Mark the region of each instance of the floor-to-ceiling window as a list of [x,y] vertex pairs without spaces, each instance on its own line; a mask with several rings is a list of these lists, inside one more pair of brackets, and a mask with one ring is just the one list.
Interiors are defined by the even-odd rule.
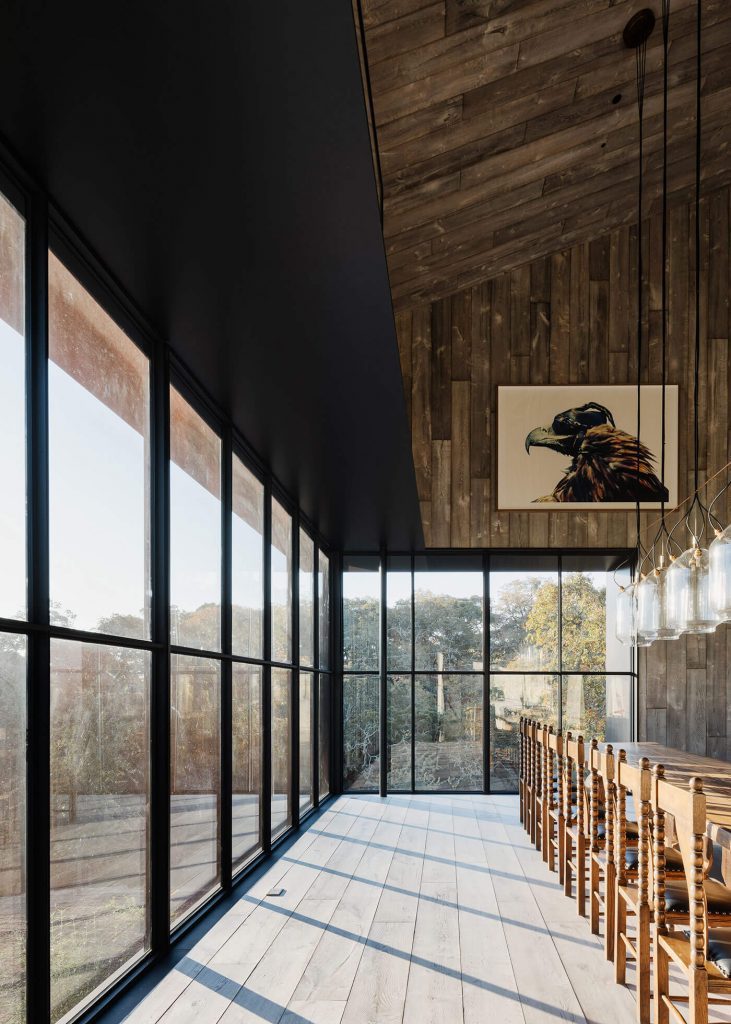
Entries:
[[[634,679],[631,653],[614,640],[614,601],[618,590],[613,568],[624,556],[507,554],[389,555],[385,560],[385,599],[382,603],[381,559],[375,556],[345,557],[343,576],[343,771],[345,788],[420,791],[474,791],[513,792],[517,789],[519,720],[522,714],[542,718],[563,729],[612,740],[630,739],[633,732]],[[627,569],[618,572],[619,582],[626,581]]]
[[65,1017],[130,962],[149,949],[149,722],[151,663],[149,650],[127,647],[123,639],[150,640],[150,361],[52,252],[48,264],[49,296],[48,319],[49,556],[50,624],[120,638],[115,644],[68,638],[50,640],[50,853],[51,1017],[55,1021]]
[[[26,422],[25,386],[26,366],[25,309],[26,221],[17,208],[0,195],[0,400],[0,478],[3,482],[3,499],[0,505],[0,617],[24,622],[27,617],[26,584]],[[26,962],[26,757],[26,683],[27,647],[26,636],[12,631],[11,623],[0,635],[0,818],[4,822],[0,832],[0,962],[3,980],[3,994],[0,1000],[0,1024],[13,1024],[24,1019]]]
[[380,760],[380,665],[381,577],[380,562],[378,556],[346,557],[343,566],[342,583],[343,605],[342,613],[343,645],[343,772],[345,787],[355,789],[377,789],[379,784]]
[[174,925],[220,884],[221,776],[221,725],[222,685],[220,655],[222,644],[222,531],[221,492],[223,455],[221,438],[174,387],[170,391],[170,635],[173,648],[193,648],[206,654],[173,653],[171,660],[170,681],[170,790],[170,919]]
[[628,570],[622,567],[616,575],[611,566],[623,562],[623,557],[568,555],[530,558],[530,556],[491,555],[489,582],[490,606],[489,634],[490,746],[490,788],[494,791],[515,791],[518,783],[519,719],[523,715],[544,720],[558,729],[609,740],[629,740],[634,733],[634,675],[630,648],[620,646],[613,635],[617,581],[628,583]]
[[330,563],[321,538],[179,361],[145,326],[90,253],[48,214],[45,204],[2,179],[12,201],[0,193],[0,480],[0,788],[0,1024],[70,1021],[87,1009],[138,964],[162,953],[210,900],[330,792],[331,672]]

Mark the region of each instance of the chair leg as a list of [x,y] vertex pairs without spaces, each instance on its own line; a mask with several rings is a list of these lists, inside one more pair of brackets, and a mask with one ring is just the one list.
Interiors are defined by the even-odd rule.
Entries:
[[564,894],[571,899],[572,893],[572,868],[570,863],[572,858],[573,850],[573,841],[572,834],[566,829],[564,829],[564,854],[563,858],[564,868],[564,877],[563,881],[564,887]]
[[530,835],[530,838],[533,845],[535,845],[536,839],[536,824],[538,800],[537,794],[533,793],[531,795]]
[[689,1007],[688,1024],[708,1024],[708,998],[707,975],[705,970],[691,970],[689,972]]
[[577,913],[582,917],[586,915],[586,841],[584,835],[579,832],[575,845],[576,879],[576,893]]
[[557,824],[558,852],[558,862],[559,884],[563,886],[565,875],[565,836],[564,819],[562,815],[559,815]]
[[604,890],[604,923],[605,957],[610,963],[614,958],[616,898],[616,876],[614,865],[608,863],[605,867]]
[[590,864],[589,875],[590,930],[592,934],[599,935],[599,924],[600,918],[598,897],[600,893],[600,865],[594,856],[590,854],[589,866]]
[[657,932],[653,928],[654,934],[653,994],[655,1018],[655,1024],[670,1024],[669,1011],[662,997],[669,995],[669,956],[658,940]]
[[619,984],[625,984],[626,976],[626,948],[623,940],[620,936],[626,932],[626,923],[627,917],[625,900],[617,895],[615,903],[614,955],[615,973],[615,981]]
[[638,907],[636,919],[636,935],[635,942],[637,954],[636,965],[636,981],[637,987],[636,1008],[638,1024],[650,1024],[651,1016],[650,1004],[651,992],[650,928],[650,915],[649,906]]
[[555,833],[554,832],[554,826],[555,822],[553,817],[550,814],[547,821],[547,830],[546,859],[550,871],[555,872],[556,868],[556,852],[554,846]]
[[550,832],[550,817],[547,800],[544,799],[542,803],[541,818],[541,846],[542,860],[547,864],[549,860]]

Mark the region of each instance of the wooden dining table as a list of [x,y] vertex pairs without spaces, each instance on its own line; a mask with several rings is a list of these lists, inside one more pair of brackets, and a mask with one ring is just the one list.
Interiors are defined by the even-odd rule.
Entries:
[[[636,766],[643,757],[647,757],[651,765],[662,764],[665,769],[665,778],[673,784],[687,787],[689,780],[694,777],[700,777],[703,781],[703,790],[706,797],[707,819],[707,833],[712,840],[731,854],[731,763],[687,752],[652,742],[617,742],[612,744],[615,756],[622,750],[626,751],[628,763]],[[599,743],[601,749],[607,744]],[[724,863],[724,876],[727,867]]]

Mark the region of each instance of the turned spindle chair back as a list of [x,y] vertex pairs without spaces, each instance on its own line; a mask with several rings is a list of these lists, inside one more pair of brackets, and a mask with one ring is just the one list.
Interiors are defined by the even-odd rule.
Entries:
[[535,844],[538,833],[537,819],[538,815],[538,806],[540,798],[541,770],[540,724],[532,719],[529,726],[529,749],[530,753],[529,762],[528,787],[527,791],[528,797],[529,834],[531,842]]
[[614,954],[614,931],[616,872],[614,857],[615,805],[614,756],[612,744],[608,744],[600,750],[595,739],[591,743],[589,758],[590,782],[590,814],[589,845],[590,861],[589,884],[590,922],[592,933],[599,934],[601,918],[604,923],[604,946],[606,959],[612,962]]
[[[650,979],[651,949],[650,923],[651,915],[650,901],[651,883],[650,808],[651,786],[650,761],[644,756],[637,766],[629,764],[624,750],[620,750],[615,767],[615,788],[616,811],[615,834],[616,896],[614,938],[615,980],[625,985],[627,953],[634,959],[636,967],[636,995],[637,1017],[640,1024],[650,1024]],[[637,873],[627,870],[627,801],[631,793],[637,816]],[[634,933],[631,938],[627,930],[628,916],[634,917]]]
[[586,772],[586,750],[583,737],[574,738],[567,732],[564,745],[564,891],[567,896],[572,897],[575,882],[575,895],[578,913],[583,916],[585,912],[586,898],[586,849],[587,845],[586,824],[586,816],[587,808],[585,798],[584,780]]
[[536,790],[536,824],[535,847],[540,850],[544,861],[548,862],[549,812],[553,791],[553,780],[549,770],[549,738],[554,728],[543,723],[538,725],[538,743],[539,751],[538,780]]
[[[706,802],[701,778],[690,779],[687,789],[665,781],[661,765],[653,776],[652,802],[656,837],[654,882],[655,924],[655,992],[657,1024],[669,1024],[669,1020],[699,1024],[707,1024],[709,1004],[728,1004],[731,994],[731,948],[729,941],[728,915],[717,913],[719,897],[729,891],[720,883],[706,877],[708,844],[706,835],[707,823]],[[668,816],[672,816],[683,865],[688,894],[688,916],[685,928],[670,928],[666,911],[666,876],[664,852],[665,830]],[[671,961],[679,968],[688,986],[688,994],[670,996],[669,969]],[[712,927],[716,919],[722,924],[724,916],[728,926],[719,930]]]
[[524,807],[525,795],[524,789],[526,776],[525,764],[526,744],[525,738],[526,718],[521,716],[519,722],[519,821],[525,825],[525,811]]
[[523,824],[526,832],[530,837],[532,826],[533,775],[533,766],[534,756],[533,745],[535,724],[532,719],[528,718],[524,721],[523,750],[523,763],[525,774],[523,781]]
[[[695,777],[689,781],[688,788],[670,783],[664,778],[664,768],[659,764],[654,770],[651,800],[653,815],[654,847],[655,995],[658,1023],[665,1024],[671,1019],[683,1020],[675,1003],[689,1003],[689,1024],[707,1021],[708,1003],[729,1005],[731,997],[731,891],[723,881],[720,872],[720,848],[715,851],[707,833],[707,815],[702,780]],[[689,994],[670,998],[668,984],[669,961],[675,962],[688,980]],[[682,880],[670,868],[670,855],[678,856],[666,846],[669,818],[674,824],[674,831],[682,863]]]
[[547,838],[547,862],[550,870],[554,871],[558,868],[560,885],[563,883],[564,819],[564,776],[563,737],[560,732],[549,731],[548,740],[548,758],[549,802],[546,826]]

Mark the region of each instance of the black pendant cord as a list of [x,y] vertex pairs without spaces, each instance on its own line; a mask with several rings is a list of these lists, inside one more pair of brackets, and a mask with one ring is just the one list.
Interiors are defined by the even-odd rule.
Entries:
[[702,243],[701,204],[702,113],[701,95],[702,89],[702,0],[697,0],[696,42],[697,46],[695,181],[695,332],[693,398],[694,430],[694,497],[684,519],[694,547],[699,549],[705,532],[708,511],[700,498],[699,487],[699,457],[700,453],[699,422],[701,339],[701,265]]
[[667,278],[668,247],[667,240],[668,204],[667,195],[668,147],[668,96],[670,0],[662,0],[663,60],[663,139],[661,221],[662,228],[661,307],[661,454],[660,479],[663,489],[660,510],[660,525],[653,544],[653,551],[659,549],[660,561],[662,566],[665,553],[671,555],[671,541],[666,521],[665,482],[666,476],[667,354],[668,301]]
[[644,560],[641,538],[640,488],[641,434],[641,387],[643,336],[642,302],[643,298],[643,276],[644,272],[642,251],[643,221],[643,146],[644,140],[643,119],[646,69],[646,39],[636,47],[636,71],[637,101],[639,128],[638,163],[638,248],[637,265],[638,269],[637,288],[637,396],[636,409],[637,427],[636,450],[636,534],[638,567]]

